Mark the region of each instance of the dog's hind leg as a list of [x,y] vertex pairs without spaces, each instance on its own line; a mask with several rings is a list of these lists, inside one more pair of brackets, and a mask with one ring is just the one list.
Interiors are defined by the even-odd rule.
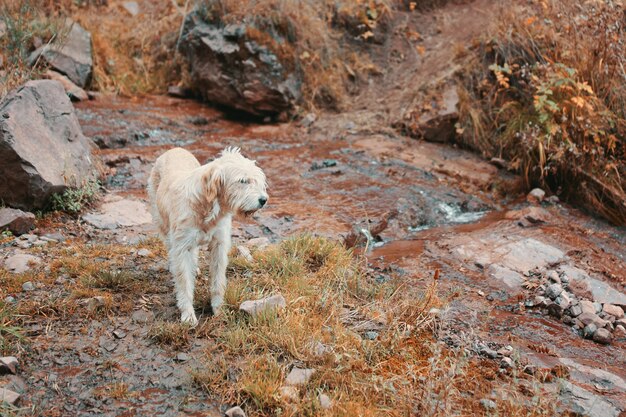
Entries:
[[175,286],[177,303],[181,313],[181,321],[195,326],[198,321],[195,314],[193,303],[196,273],[198,264],[198,252],[195,245],[195,238],[188,236],[182,236],[171,239],[170,244],[169,256],[170,260],[170,269],[173,276]]
[[228,255],[231,245],[231,219],[228,217],[219,222],[216,228],[215,233],[211,242],[209,255],[210,263],[211,289],[211,306],[214,315],[219,314],[220,308],[223,303],[227,281],[226,276],[226,269],[228,265]]

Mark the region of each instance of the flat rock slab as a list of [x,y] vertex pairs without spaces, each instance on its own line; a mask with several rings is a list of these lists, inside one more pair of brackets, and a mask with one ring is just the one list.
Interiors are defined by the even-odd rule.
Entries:
[[238,310],[248,313],[252,316],[257,316],[261,314],[286,308],[286,302],[283,296],[279,294],[273,296],[258,300],[250,300],[242,302]]
[[600,396],[595,394],[569,382],[564,382],[561,395],[565,402],[570,404],[576,414],[588,417],[617,417],[620,415],[620,411],[609,402]]
[[20,394],[5,388],[0,388],[0,403],[5,402],[11,405],[15,405],[19,401],[20,395]]
[[148,210],[147,205],[140,201],[117,197],[109,197],[107,201],[103,203],[97,213],[90,213],[83,215],[83,220],[97,228],[110,230],[122,227],[141,226],[152,222],[152,217]]
[[22,273],[28,271],[31,267],[31,265],[36,265],[41,263],[41,258],[28,254],[18,253],[7,258],[4,263],[4,267],[10,272],[15,273]]

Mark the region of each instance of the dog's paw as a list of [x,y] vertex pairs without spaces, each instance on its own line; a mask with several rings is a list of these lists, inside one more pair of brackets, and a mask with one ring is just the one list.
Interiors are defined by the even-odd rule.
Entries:
[[191,311],[192,312],[183,312],[181,315],[181,322],[189,325],[193,327],[197,326],[198,322],[197,318],[196,317],[195,312]]
[[212,313],[215,317],[219,315],[221,311],[221,307],[223,303],[223,298],[221,297],[214,297],[216,298],[212,298],[211,303]]

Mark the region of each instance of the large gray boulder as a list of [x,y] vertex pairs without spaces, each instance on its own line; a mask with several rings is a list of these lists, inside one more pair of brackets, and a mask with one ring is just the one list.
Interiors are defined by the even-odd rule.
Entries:
[[46,206],[51,195],[62,192],[68,187],[79,187],[86,182],[97,178],[100,166],[98,160],[91,154],[96,145],[83,135],[73,107],[60,82],[50,80],[29,81],[23,86],[11,92],[0,104],[0,199],[9,206],[24,209],[40,209]]
[[85,88],[91,80],[93,67],[92,48],[91,34],[84,29],[77,23],[68,18],[66,22],[67,29],[67,33],[62,35],[61,37],[50,44],[43,45],[32,53],[29,58],[30,65],[34,65],[36,62],[45,63],[58,72],[68,77],[72,82],[80,87]]
[[[253,26],[247,23],[223,25],[219,23],[206,23],[196,10],[186,16],[178,47],[188,62],[192,80],[192,88],[206,100],[221,105],[257,115],[272,115],[289,110],[300,97],[301,80],[297,72],[291,68],[292,64],[283,61],[268,47],[249,37],[248,32]],[[287,41],[275,33],[265,33],[277,44]]]

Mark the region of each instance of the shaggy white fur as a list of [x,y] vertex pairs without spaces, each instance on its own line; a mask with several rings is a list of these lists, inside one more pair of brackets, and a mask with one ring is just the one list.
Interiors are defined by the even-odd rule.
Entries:
[[182,321],[196,326],[197,320],[193,306],[194,287],[198,266],[199,247],[208,243],[211,286],[211,304],[214,314],[218,314],[223,301],[226,284],[226,270],[231,242],[232,216],[238,214],[249,215],[263,207],[268,200],[266,178],[262,170],[252,161],[241,155],[239,148],[226,148],[216,160],[202,166],[191,153],[181,148],[175,148],[166,152],[156,160],[148,182],[148,192],[152,205],[153,217],[168,250],[169,266],[174,281],[177,301]]

